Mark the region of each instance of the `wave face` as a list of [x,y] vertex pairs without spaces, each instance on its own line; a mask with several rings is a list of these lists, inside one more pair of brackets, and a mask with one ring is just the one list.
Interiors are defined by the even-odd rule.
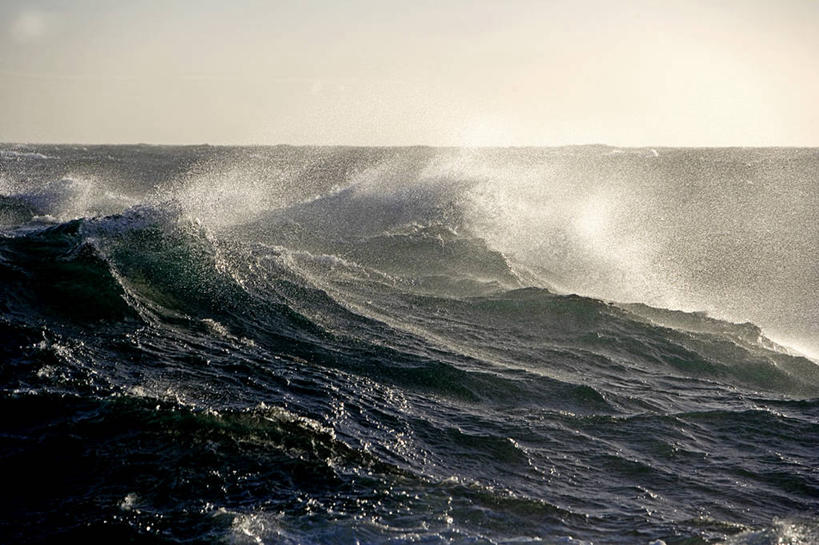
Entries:
[[87,542],[176,543],[474,543],[807,544],[819,541],[819,366],[783,342],[811,352],[819,340],[818,152],[814,150],[621,150],[603,147],[490,150],[431,149],[6,146],[0,155],[0,407],[0,464],[4,478],[0,532],[5,543]]

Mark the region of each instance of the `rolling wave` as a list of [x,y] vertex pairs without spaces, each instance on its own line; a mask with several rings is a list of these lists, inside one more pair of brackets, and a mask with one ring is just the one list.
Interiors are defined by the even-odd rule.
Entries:
[[[13,542],[40,543],[59,538],[148,542],[449,542],[758,543],[810,543],[816,536],[816,456],[819,368],[813,361],[768,338],[759,326],[649,304],[571,292],[566,285],[577,274],[619,262],[593,256],[587,236],[599,232],[591,212],[560,243],[585,245],[565,263],[539,261],[514,250],[525,243],[499,236],[514,214],[492,218],[486,200],[499,157],[490,151],[477,171],[474,158],[427,150],[348,150],[272,149],[262,172],[289,179],[264,192],[256,176],[237,184],[236,156],[227,171],[217,169],[222,151],[170,149],[165,153],[128,148],[85,149],[41,150],[52,159],[14,154],[13,175],[29,163],[44,170],[41,181],[6,180],[0,206],[0,327],[4,414],[16,415],[2,427],[2,462],[12,494],[3,503],[0,531]],[[86,164],[98,164],[102,153],[119,155],[167,181],[100,181],[102,174],[61,176]],[[631,154],[588,156],[583,161],[643,161]],[[201,164],[176,183],[174,162]],[[531,211],[521,209],[520,222],[531,222]],[[256,149],[232,151],[245,160]],[[598,274],[598,286],[618,275]],[[293,179],[311,181],[296,190]]]

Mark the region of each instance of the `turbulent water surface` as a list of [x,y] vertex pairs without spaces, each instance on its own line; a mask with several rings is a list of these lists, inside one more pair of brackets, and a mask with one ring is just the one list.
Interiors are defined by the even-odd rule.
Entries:
[[819,345],[819,151],[807,149],[618,149],[599,146],[552,149],[97,147],[4,145],[0,151],[0,466],[2,478],[0,540],[4,543],[102,542],[113,543],[382,543],[809,544],[819,542],[819,368],[811,357]]

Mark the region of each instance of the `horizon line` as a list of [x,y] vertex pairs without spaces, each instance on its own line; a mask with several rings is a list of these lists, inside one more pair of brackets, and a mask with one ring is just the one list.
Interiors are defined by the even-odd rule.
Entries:
[[31,142],[0,141],[1,146],[86,146],[99,147],[112,146],[173,147],[212,147],[216,148],[247,147],[344,148],[412,148],[461,149],[538,149],[583,148],[636,149],[742,149],[818,149],[819,145],[741,145],[737,144],[725,145],[657,145],[653,144],[637,145],[621,145],[598,143],[542,144],[491,145],[469,144],[462,145],[454,144],[362,144],[316,143],[293,144],[289,143],[210,143],[206,142],[192,143],[119,142],[114,143],[53,141]]

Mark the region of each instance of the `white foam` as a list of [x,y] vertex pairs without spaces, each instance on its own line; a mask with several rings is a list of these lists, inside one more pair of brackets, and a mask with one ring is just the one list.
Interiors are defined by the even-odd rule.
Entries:
[[13,159],[53,159],[54,157],[50,156],[37,152],[28,152],[24,151],[10,150],[0,149],[0,158]]
[[813,519],[779,519],[774,521],[771,527],[763,529],[744,532],[725,540],[721,545],[816,545],[819,541],[819,520]]
[[33,208],[39,218],[54,218],[58,221],[66,221],[79,218],[116,214],[138,203],[135,198],[106,188],[105,184],[90,178],[74,176],[67,176],[33,188],[24,182],[13,182],[5,179],[0,186],[0,193],[19,200]]

